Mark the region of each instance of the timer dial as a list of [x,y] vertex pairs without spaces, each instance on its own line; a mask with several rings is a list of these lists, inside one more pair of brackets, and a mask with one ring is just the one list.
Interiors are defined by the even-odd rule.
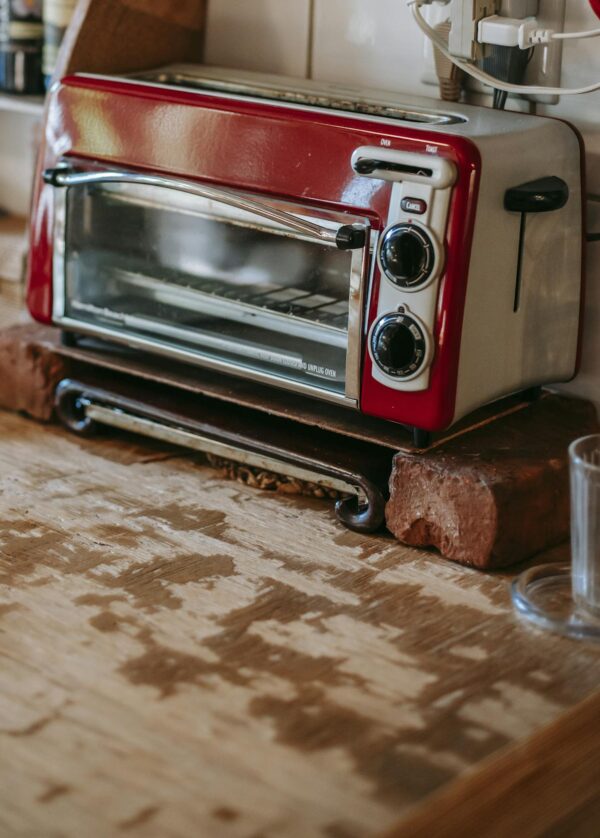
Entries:
[[432,275],[436,260],[436,251],[432,239],[422,227],[412,224],[400,224],[389,228],[383,237],[379,251],[379,256],[381,267],[387,277],[398,287],[408,290],[415,290],[425,285]]
[[397,379],[408,379],[416,377],[425,365],[428,354],[428,341],[424,327],[411,315],[405,312],[400,311],[385,315],[376,323],[371,335],[371,353],[376,365],[386,374]]

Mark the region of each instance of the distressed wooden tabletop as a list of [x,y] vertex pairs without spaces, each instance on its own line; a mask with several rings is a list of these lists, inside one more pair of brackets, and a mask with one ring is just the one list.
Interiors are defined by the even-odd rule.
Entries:
[[12,836],[272,836],[371,836],[388,828],[424,798],[499,749],[538,731],[600,686],[600,649],[530,630],[515,620],[508,602],[508,575],[485,576],[399,545],[388,536],[368,537],[349,533],[336,523],[328,502],[263,493],[223,479],[201,462],[164,447],[113,435],[84,443],[55,427],[42,427],[15,415],[0,412],[0,835]]

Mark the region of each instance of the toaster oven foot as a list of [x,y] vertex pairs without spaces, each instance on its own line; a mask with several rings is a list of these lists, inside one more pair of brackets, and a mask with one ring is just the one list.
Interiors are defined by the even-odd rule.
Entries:
[[65,347],[72,348],[77,347],[78,339],[77,335],[71,331],[61,330],[60,337],[61,344]]
[[140,400],[127,393],[111,392],[65,378],[56,388],[55,407],[58,418],[67,429],[81,436],[89,437],[105,426],[127,431],[179,446],[332,489],[342,495],[335,508],[337,519],[348,528],[359,533],[372,533],[382,528],[385,522],[386,499],[384,481],[367,476],[363,471],[360,460],[345,458],[340,461],[315,458],[313,439],[304,447],[299,434],[295,434],[295,448],[289,446],[290,432],[271,438],[249,434],[244,424],[236,425],[221,418],[219,424],[185,411],[175,412],[168,407]]
[[525,400],[529,402],[533,402],[538,401],[541,397],[543,393],[543,388],[540,386],[535,386],[523,391],[522,395]]
[[412,429],[413,443],[414,447],[420,449],[424,449],[428,448],[431,444],[432,436],[431,432],[416,427]]

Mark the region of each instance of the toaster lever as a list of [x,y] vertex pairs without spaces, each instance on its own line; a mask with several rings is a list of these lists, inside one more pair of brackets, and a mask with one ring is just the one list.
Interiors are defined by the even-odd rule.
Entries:
[[549,212],[560,209],[566,205],[569,199],[569,188],[566,182],[560,178],[554,176],[550,176],[525,183],[506,191],[504,199],[504,206],[507,211],[521,214],[513,311],[516,313],[520,307],[521,296],[523,281],[523,266],[528,214]]
[[506,191],[504,199],[504,206],[507,211],[523,213],[538,213],[558,210],[565,206],[569,198],[569,188],[566,182],[560,178],[553,176],[549,176],[522,184]]

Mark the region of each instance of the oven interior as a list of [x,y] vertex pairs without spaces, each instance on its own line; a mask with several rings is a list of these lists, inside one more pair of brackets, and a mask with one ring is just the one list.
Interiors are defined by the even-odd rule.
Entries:
[[356,268],[356,253],[298,235],[246,212],[237,212],[194,196],[150,186],[105,183],[67,189],[64,232],[64,319],[81,324],[92,334],[95,330],[150,342],[155,349],[175,349],[191,358],[205,359],[225,368],[231,365],[342,395],[346,394],[348,355],[352,316],[350,309],[352,275]]

